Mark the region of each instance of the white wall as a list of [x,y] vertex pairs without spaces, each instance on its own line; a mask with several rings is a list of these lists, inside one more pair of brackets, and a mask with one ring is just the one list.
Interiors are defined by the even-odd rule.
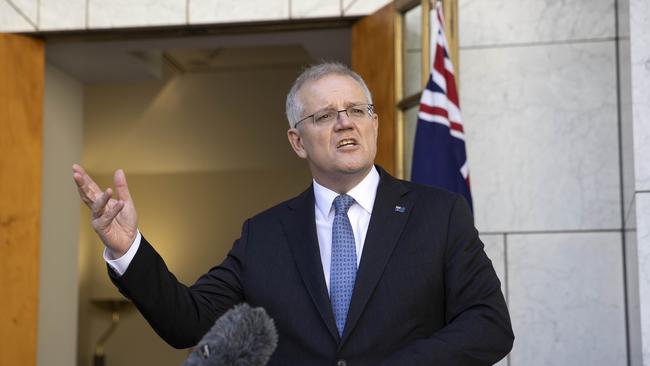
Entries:
[[44,366],[65,366],[74,365],[76,359],[79,280],[78,267],[79,229],[80,209],[78,196],[70,175],[72,164],[80,161],[82,146],[83,108],[83,86],[65,73],[46,63],[45,78],[43,143],[43,157],[40,262],[40,281],[38,319],[38,343],[37,364]]
[[154,173],[266,169],[282,168],[297,161],[287,142],[286,132],[288,125],[284,116],[285,94],[297,73],[298,65],[271,69],[251,68],[226,72],[187,74],[167,80],[135,83],[91,84],[86,89],[86,118],[88,125],[84,138],[87,147],[84,151],[84,164],[93,172],[104,173],[119,166],[132,173]]
[[636,230],[635,245],[636,252],[631,251],[630,262],[638,269],[637,276],[632,283],[638,291],[638,302],[633,304],[639,308],[639,313],[633,315],[640,317],[640,329],[633,335],[640,337],[632,344],[640,349],[641,357],[634,358],[638,365],[640,360],[644,366],[650,365],[650,102],[650,38],[647,33],[650,28],[650,2],[643,0],[629,0],[629,50],[627,62],[629,69],[629,81],[623,86],[629,88],[630,98],[627,112],[631,122],[632,138],[625,142],[633,146],[634,166],[634,173],[629,175],[632,179],[634,189],[631,207],[636,209],[632,218],[636,225],[629,225]]
[[622,188],[619,140],[617,52],[615,0],[578,0],[553,2],[538,0],[460,0],[460,96],[465,128],[476,221],[495,263],[504,263],[503,280],[516,338],[512,352],[502,365],[518,366],[555,365],[627,365],[626,298],[624,272]]
[[389,2],[388,0],[200,0],[0,0],[0,32],[24,32],[141,27],[154,26],[174,26],[241,22],[278,21],[312,18],[335,18],[370,14]]

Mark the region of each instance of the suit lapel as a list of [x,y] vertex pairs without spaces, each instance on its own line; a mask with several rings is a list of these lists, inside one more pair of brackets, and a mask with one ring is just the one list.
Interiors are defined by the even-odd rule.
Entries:
[[314,212],[314,201],[313,188],[311,187],[298,197],[288,203],[290,214],[283,217],[282,224],[295,262],[309,293],[325,324],[336,341],[338,341],[339,337],[323,273],[317,236]]
[[364,245],[361,261],[359,266],[345,327],[340,346],[344,343],[355,326],[379,280],[406,223],[412,208],[413,204],[406,194],[408,190],[404,185],[380,169],[381,177]]

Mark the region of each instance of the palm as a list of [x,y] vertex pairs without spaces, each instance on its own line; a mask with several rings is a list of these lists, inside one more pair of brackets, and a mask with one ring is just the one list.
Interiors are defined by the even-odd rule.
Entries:
[[[124,247],[130,245],[136,234],[137,226],[136,212],[132,201],[124,202],[124,206],[112,221],[111,219],[107,224],[103,223],[101,217],[92,217],[92,226],[105,244],[112,243],[120,247]],[[118,204],[118,200],[111,198],[107,204],[106,210],[114,209],[114,206]]]
[[91,210],[91,221],[93,227],[107,248],[111,250],[114,254],[121,255],[127,251],[137,234],[137,217],[135,207],[130,195],[124,173],[120,170],[116,171],[114,178],[115,190],[118,196],[114,199],[111,187],[103,192],[81,166],[73,165],[73,176],[82,200]]

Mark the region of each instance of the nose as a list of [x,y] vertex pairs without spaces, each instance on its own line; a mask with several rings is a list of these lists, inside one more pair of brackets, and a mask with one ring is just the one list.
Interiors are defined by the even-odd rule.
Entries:
[[335,129],[338,130],[347,129],[352,128],[353,124],[353,123],[351,119],[348,115],[346,110],[340,110],[342,111],[337,111],[337,116],[335,125]]

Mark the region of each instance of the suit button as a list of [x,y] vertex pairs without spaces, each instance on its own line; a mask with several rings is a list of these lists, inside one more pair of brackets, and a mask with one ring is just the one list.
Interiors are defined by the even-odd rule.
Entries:
[[347,364],[345,360],[341,359],[342,360],[338,360],[336,366],[347,366]]

